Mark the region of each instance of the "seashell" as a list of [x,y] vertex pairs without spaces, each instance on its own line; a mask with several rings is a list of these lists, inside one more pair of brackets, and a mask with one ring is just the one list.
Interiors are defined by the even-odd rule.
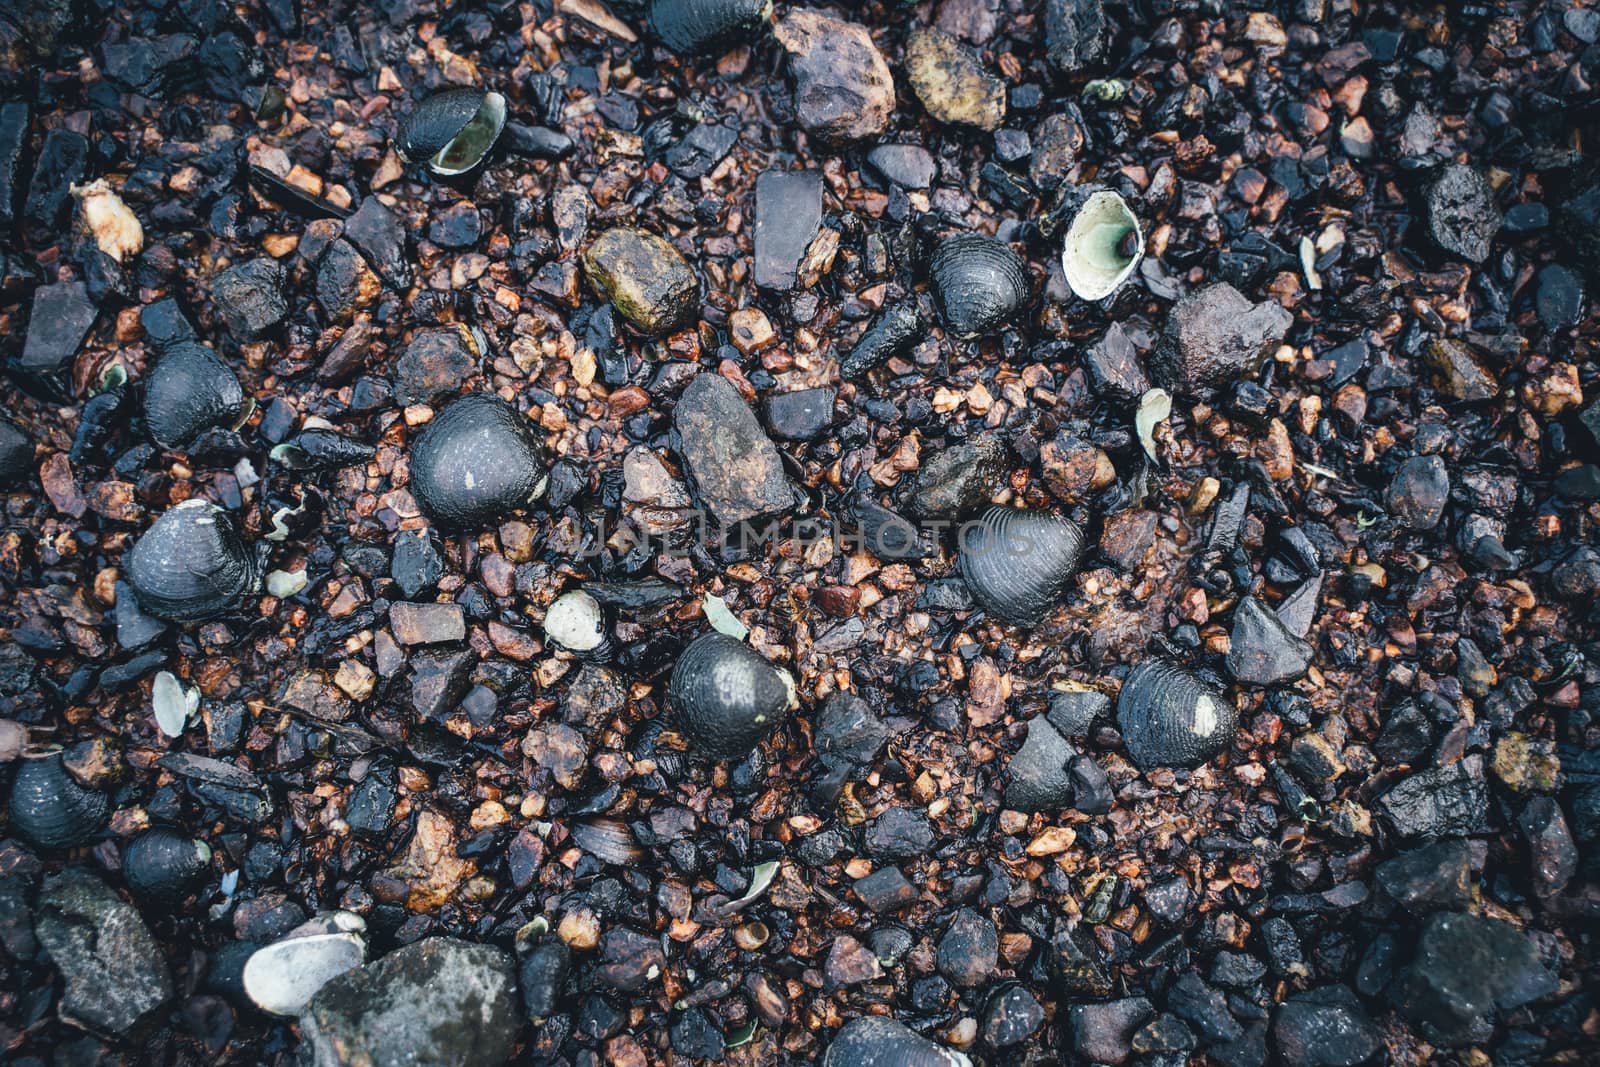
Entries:
[[732,932],[733,939],[740,950],[751,951],[758,950],[766,944],[770,937],[770,931],[766,924],[758,920],[751,920],[735,926]]
[[965,582],[975,598],[990,614],[1012,625],[1036,626],[1061,599],[1081,559],[1085,543],[1084,532],[1073,520],[1051,512],[1022,510],[1004,506],[991,507],[980,520],[960,528],[960,565]]
[[571,950],[560,938],[550,933],[547,921],[539,917],[519,931],[516,938],[516,947],[519,958],[518,971],[519,986],[525,1008],[531,1022],[538,1025],[556,1013],[563,985],[570,969]]
[[162,514],[125,555],[124,570],[144,609],[170,621],[189,622],[210,618],[233,610],[241,599],[257,587],[259,576],[255,558],[230,514],[206,501],[197,498],[188,500]]
[[144,383],[144,415],[146,426],[153,440],[164,448],[181,450],[205,430],[215,427],[237,428],[249,415],[254,403],[248,404],[237,376],[212,350],[196,342],[185,342],[173,346],[163,354]]
[[421,509],[435,522],[454,528],[478,527],[502,521],[509,512],[528,505],[543,494],[549,477],[543,446],[531,422],[497,396],[478,392],[455,401],[429,423],[410,453],[411,489]]
[[1098,301],[1112,294],[1130,277],[1143,257],[1143,235],[1138,221],[1121,196],[1107,188],[1088,193],[1073,215],[1065,236],[1061,260],[1066,281],[1075,294],[1086,301]]
[[84,787],[67,771],[59,747],[50,746],[26,749],[10,786],[9,811],[12,828],[37,847],[47,849],[67,849],[86,843],[105,824],[110,808],[108,797],[101,791]]
[[340,468],[365,463],[375,455],[375,448],[328,429],[314,428],[304,430],[273,448],[270,454],[272,460],[292,470],[314,470]]
[[150,901],[165,901],[175,906],[191,891],[208,869],[212,853],[205,843],[171,829],[155,827],[140,834],[122,849],[122,871],[124,879],[135,896]]
[[610,651],[603,607],[592,595],[580,589],[570,591],[559,596],[546,611],[544,622],[545,635],[551,642],[572,653],[589,658],[602,658]]
[[1209,760],[1230,746],[1237,730],[1237,712],[1232,702],[1188,671],[1165,659],[1150,659],[1135,667],[1124,683],[1117,702],[1116,717],[1131,759],[1141,770],[1162,767],[1195,767]]
[[929,267],[934,293],[947,331],[960,340],[976,338],[991,332],[1012,317],[1030,297],[1030,283],[1023,261],[999,238],[979,234],[964,233],[946,237],[934,252]]
[[793,679],[743,643],[727,635],[714,632],[699,637],[682,652],[669,682],[669,696],[683,731],[699,753],[719,760],[737,760],[747,755],[772,734],[798,702]]
[[888,361],[893,356],[909,349],[922,332],[922,323],[914,302],[906,301],[887,308],[874,317],[854,347],[840,364],[840,375],[847,379],[857,378]]
[[320,916],[297,928],[280,940],[255,951],[244,965],[242,980],[245,994],[258,1008],[273,1015],[290,1016],[299,1014],[329,981],[362,965],[366,954],[365,921],[351,912],[336,911]]
[[865,1064],[874,1067],[971,1067],[972,1062],[965,1054],[944,1047],[918,1034],[903,1024],[887,1017],[874,1015],[857,1018],[843,1026],[828,1047],[821,1061],[822,1067],[860,1067]]
[[632,832],[624,822],[607,818],[595,818],[571,824],[569,828],[570,835],[576,844],[605,863],[621,866],[626,866],[636,863],[644,857],[644,851],[638,844]]
[[506,121],[506,100],[501,94],[470,87],[442,90],[422,100],[400,124],[395,143],[400,155],[409,162],[418,163],[426,160],[429,170],[441,176],[455,176],[471,171],[486,157],[500,136]]
[[697,55],[723,49],[753,38],[771,13],[772,0],[652,0],[647,17],[651,34],[672,51],[681,55]]

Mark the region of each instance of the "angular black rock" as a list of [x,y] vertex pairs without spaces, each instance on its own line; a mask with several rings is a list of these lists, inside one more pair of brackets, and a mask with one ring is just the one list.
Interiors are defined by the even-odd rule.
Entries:
[[367,197],[344,224],[343,234],[361,253],[371,267],[388,287],[403,292],[410,287],[410,272],[405,231],[399,219],[376,197]]
[[173,998],[173,985],[164,954],[137,911],[88,871],[75,866],[45,880],[37,908],[36,931],[41,946],[62,977],[61,1014],[96,1029],[118,1035],[130,1035]]
[[1470,904],[1474,879],[1471,863],[1471,849],[1463,838],[1448,838],[1434,843],[1400,853],[1378,865],[1375,872],[1378,885],[1399,903],[1414,911],[1462,908]]
[[1022,984],[1013,982],[1004,984],[992,994],[985,1008],[980,1033],[986,1044],[993,1048],[1005,1048],[1019,1044],[1034,1034],[1044,1023],[1045,1013],[1037,998]]
[[200,433],[213,427],[233,428],[248,412],[242,387],[234,371],[206,346],[193,342],[184,342],[169,347],[159,358],[144,383],[144,413],[146,426],[156,443],[167,449],[182,449],[191,444]]
[[1400,836],[1407,838],[1428,838],[1466,835],[1483,831],[1489,801],[1480,757],[1472,756],[1463,760],[1417,773],[1399,782],[1378,800],[1377,810]]
[[1493,1033],[1496,1009],[1507,1011],[1552,994],[1557,988],[1556,977],[1545,967],[1533,942],[1523,932],[1503,921],[1465,913],[1439,913],[1424,926],[1411,965],[1389,991],[1396,1009],[1416,1026],[1425,1040],[1450,1048],[1485,1042]]
[[914,517],[926,519],[954,519],[988,506],[993,496],[1003,485],[1008,472],[1006,447],[996,434],[983,433],[963,442],[946,447],[923,461],[905,496],[906,511]]
[[1540,795],[1530,799],[1518,819],[1518,825],[1527,844],[1535,889],[1542,896],[1547,897],[1562,892],[1577,873],[1580,857],[1561,807],[1553,798]]
[[1244,597],[1235,608],[1227,665],[1229,671],[1237,681],[1248,685],[1269,686],[1291,681],[1303,675],[1312,661],[1313,649],[1308,643],[1289,631],[1277,614],[1255,597]]
[[1554,331],[1577,325],[1582,319],[1586,305],[1586,294],[1581,275],[1564,265],[1552,263],[1542,268],[1538,276],[1535,306],[1540,321],[1546,330]]
[[700,499],[722,527],[776,515],[792,508],[795,499],[776,448],[734,386],[719,374],[699,373],[682,393],[673,414],[680,457]]
[[79,280],[40,287],[35,291],[30,314],[28,330],[20,361],[21,366],[33,371],[52,372],[64,369],[76,354],[95,322],[98,312],[90,299],[85,284]]
[[411,491],[421,509],[435,522],[450,528],[467,529],[497,524],[534,501],[545,491],[548,480],[548,466],[544,448],[534,423],[496,395],[477,393],[460,398],[434,417],[410,451]]
[[397,534],[391,559],[389,572],[407,599],[415,599],[435,585],[443,574],[443,562],[434,539],[427,530],[407,529]]
[[45,133],[30,182],[23,212],[24,228],[36,244],[47,245],[65,224],[71,200],[70,187],[83,181],[91,148],[88,138],[61,125]]
[[952,336],[959,339],[973,339],[992,332],[1012,318],[1031,297],[1031,283],[1023,263],[1004,241],[987,235],[967,233],[948,236],[938,246],[929,262],[929,277],[944,324]]
[[781,725],[796,701],[792,679],[748,646],[727,635],[715,632],[702,635],[685,648],[674,668],[669,685],[669,696],[684,734],[692,741],[694,754],[718,760],[736,760],[745,757]]
[[1255,305],[1224,281],[1189,292],[1170,309],[1162,338],[1148,361],[1149,372],[1156,383],[1183,395],[1197,395],[1233,379],[1256,372],[1272,347],[1281,342],[1294,317],[1272,299]]
[[1088,755],[1078,755],[1069,763],[1068,772],[1071,783],[1073,808],[1087,814],[1105,814],[1110,811],[1114,801],[1113,789],[1108,775],[1098,762]]
[[834,416],[834,406],[837,390],[831,386],[820,387],[770,395],[767,399],[767,424],[773,435],[790,440],[813,440],[823,435],[832,424]]
[[1160,767],[1194,767],[1212,758],[1231,745],[1237,729],[1237,711],[1232,701],[1177,665],[1161,659],[1146,659],[1129,674],[1118,697],[1116,715],[1129,755],[1137,766],[1145,770]]
[[1023,744],[1007,764],[1008,783],[1005,794],[1005,806],[1022,812],[1049,811],[1066,808],[1073,801],[1073,781],[1068,769],[1078,752],[1043,716],[1029,720],[1027,735]]
[[17,221],[17,212],[24,177],[23,164],[30,127],[30,110],[27,103],[20,101],[8,101],[0,105],[0,231],[9,232]]
[[1156,1015],[1151,1002],[1141,996],[1098,1003],[1073,1004],[1068,1007],[1066,1023],[1073,1051],[1085,1061],[1108,1064],[1120,1064],[1131,1054],[1133,1035]]
[[867,825],[864,835],[864,842],[868,855],[875,859],[881,858],[893,862],[915,858],[925,853],[934,843],[934,832],[926,816],[919,811],[897,806],[886,810]]
[[1444,167],[1427,188],[1425,194],[1429,235],[1440,248],[1475,263],[1483,263],[1491,253],[1493,239],[1501,227],[1502,217],[1488,181],[1478,170],[1463,164],[1453,163]]
[[799,265],[820,227],[822,218],[822,178],[818,171],[774,171],[763,172],[756,180],[753,249],[753,278],[759,288],[784,292],[795,288]]
[[1099,60],[1104,53],[1108,32],[1102,0],[1047,0],[1045,10],[1046,53],[1051,65],[1062,73],[1071,74]]
[[908,350],[922,336],[922,323],[914,302],[907,301],[886,308],[874,317],[855,345],[840,364],[840,375],[847,380],[857,378],[888,361],[892,357]]
[[10,489],[22,486],[32,478],[34,467],[34,444],[22,431],[8,421],[0,419],[0,489]]
[[826,142],[840,144],[875,136],[886,129],[895,107],[895,87],[892,73],[866,27],[813,10],[796,8],[774,26],[774,32],[787,57],[787,68],[793,88],[794,115],[801,127]]
[[394,365],[396,400],[407,405],[431,403],[441,397],[456,392],[462,381],[475,372],[482,351],[477,336],[469,328],[459,325],[424,329],[416,333]]
[[821,1067],[971,1067],[971,1060],[963,1054],[940,1046],[891,1018],[880,1015],[864,1015],[845,1024],[830,1043],[821,1060]]
[[885,144],[872,149],[867,156],[867,161],[884,179],[902,187],[915,190],[927,189],[931,184],[935,171],[935,163],[931,154],[922,146],[907,144]]
[[972,908],[962,908],[956,913],[938,943],[936,957],[939,972],[954,985],[960,987],[979,986],[990,980],[998,960],[998,934],[992,921]]
[[1396,521],[1406,527],[1419,530],[1431,530],[1439,523],[1449,499],[1450,481],[1443,459],[1438,454],[1410,458],[1398,467],[1386,491],[1386,504]]
[[1371,1058],[1383,1045],[1380,1033],[1353,992],[1344,985],[1329,985],[1294,994],[1279,1006],[1272,1028],[1272,1038],[1287,1067],[1355,1067]]
[[874,762],[889,738],[889,729],[872,711],[866,701],[851,693],[841,690],[831,695],[817,714],[813,734],[813,746],[818,753],[837,756],[857,766],[868,766]]
[[697,180],[711,173],[731,152],[738,139],[738,129],[734,125],[715,122],[701,122],[669,148],[663,159],[674,173],[687,180]]
[[194,622],[224,614],[238,607],[245,596],[257,588],[259,577],[255,556],[230,514],[202,499],[191,498],[164,512],[124,555],[124,572],[144,608],[153,614],[175,622]]
[[282,266],[271,258],[263,256],[229,268],[212,278],[212,296],[231,333],[240,343],[260,340],[288,316],[288,306],[283,295],[285,280]]
[[1076,687],[1052,692],[1046,715],[1051,724],[1065,737],[1087,737],[1096,721],[1108,718],[1111,711],[1111,700],[1105,693],[1095,687]]

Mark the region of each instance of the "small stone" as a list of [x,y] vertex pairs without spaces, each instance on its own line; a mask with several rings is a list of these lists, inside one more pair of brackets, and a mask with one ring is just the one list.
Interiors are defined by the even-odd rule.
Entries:
[[1518,732],[1510,732],[1496,742],[1490,768],[1497,778],[1514,792],[1525,795],[1554,792],[1560,781],[1561,765],[1553,743],[1537,739]]
[[671,244],[655,234],[637,228],[617,227],[600,234],[583,255],[582,263],[586,279],[597,294],[611,301],[617,312],[642,331],[653,336],[665,336],[691,324],[699,310],[700,282],[691,266]]
[[1266,965],[1250,954],[1223,950],[1217,953],[1214,959],[1210,979],[1216,985],[1242,990],[1247,989],[1261,980],[1266,974]]
[[476,654],[469,649],[449,651],[426,651],[415,654],[411,659],[411,705],[418,717],[424,719],[443,719],[460,703],[466,692],[470,679],[470,673],[477,660]]
[[1133,1051],[1144,1054],[1181,1053],[1191,1051],[1196,1047],[1196,1040],[1192,1030],[1173,1014],[1163,1013],[1139,1029],[1132,1038],[1131,1046]]
[[212,281],[212,296],[217,307],[235,338],[241,342],[260,340],[287,317],[289,308],[283,296],[284,278],[282,265],[269,257],[259,257],[219,273]]
[[1593,464],[1580,464],[1563,470],[1554,480],[1553,486],[1559,495],[1569,500],[1584,503],[1600,500],[1600,466]]
[[355,212],[343,223],[343,235],[362,255],[385,284],[396,291],[405,292],[410,286],[410,268],[406,248],[406,231],[399,218],[374,195],[363,200]]
[[988,131],[996,130],[1004,119],[1006,103],[1005,82],[989,71],[976,53],[949,34],[934,28],[924,27],[913,30],[906,40],[904,63],[913,90],[933,118],[943,123],[969,126]]
[[1488,797],[1479,757],[1469,759],[1415,774],[1397,784],[1378,800],[1378,810],[1400,836],[1407,838],[1462,836],[1482,831],[1487,812]]
[[1271,686],[1299,678],[1307,671],[1314,651],[1309,644],[1289,631],[1277,614],[1254,597],[1244,597],[1235,608],[1227,667],[1236,680],[1247,685]]
[[1073,1004],[1067,1008],[1067,1022],[1073,1051],[1087,1060],[1096,1063],[1115,1065],[1123,1063],[1131,1053],[1134,1034],[1155,1016],[1156,1012],[1150,1002],[1141,996],[1099,1003]]
[[1069,764],[1068,771],[1072,792],[1072,808],[1087,814],[1105,814],[1111,810],[1114,800],[1113,788],[1107,773],[1090,755],[1077,755]]
[[1541,323],[1547,331],[1553,332],[1577,325],[1583,317],[1586,304],[1586,295],[1582,279],[1576,272],[1561,264],[1549,264],[1540,270],[1537,280],[1535,307]]
[[397,533],[388,572],[405,597],[414,599],[435,586],[443,573],[443,562],[433,536],[425,529],[405,529]]
[[961,987],[979,986],[991,979],[998,960],[998,936],[992,921],[971,908],[962,908],[955,915],[938,944],[936,958],[939,972],[954,985]]
[[886,130],[895,105],[895,86],[888,66],[866,28],[807,8],[793,11],[774,26],[774,34],[788,56],[789,75],[794,91],[794,108],[797,121],[807,131],[831,142],[849,142],[877,136]]
[[1180,977],[1168,991],[1168,1009],[1193,1027],[1209,1043],[1216,1044],[1237,1041],[1245,1031],[1229,1012],[1226,995],[1208,985],[1196,974],[1191,971]]
[[1443,913],[1434,916],[1422,930],[1414,959],[1404,975],[1391,987],[1390,996],[1398,1010],[1416,1026],[1424,1039],[1447,1048],[1484,1042],[1493,1034],[1495,1009],[1507,1011],[1556,992],[1557,981],[1541,961],[1535,945],[1526,935],[1508,923],[1471,914]]
[[674,412],[674,425],[679,436],[683,463],[702,502],[724,528],[787,511],[795,501],[776,448],[734,386],[719,374],[699,373],[681,394]]
[[683,525],[688,521],[688,512],[692,503],[688,492],[682,482],[669,471],[661,458],[651,449],[641,446],[630,450],[624,458],[623,469],[624,482],[622,499],[628,507],[627,514],[651,535],[659,535]]
[[398,602],[391,605],[389,617],[390,627],[395,637],[402,645],[413,646],[456,642],[464,639],[466,634],[464,611],[458,604]]
[[1033,1035],[1044,1023],[1045,1013],[1037,998],[1024,986],[1018,983],[1006,983],[991,996],[985,1009],[980,1031],[984,1041],[992,1048],[1007,1048],[1021,1043]]
[[870,822],[863,837],[867,852],[872,858],[895,862],[919,857],[933,846],[934,832],[926,816],[919,812],[903,807],[892,807]]
[[1293,994],[1280,1005],[1272,1027],[1272,1036],[1287,1067],[1355,1067],[1371,1058],[1383,1045],[1380,1033],[1353,992],[1343,985],[1330,985]]
[[34,464],[34,444],[22,431],[8,421],[0,419],[0,490],[23,486],[32,476]]
[[1258,370],[1271,347],[1281,342],[1294,318],[1273,300],[1254,305],[1227,282],[1218,282],[1190,292],[1178,300],[1169,312],[1165,331],[1148,364],[1155,382],[1175,391],[1193,395]]
[[469,201],[457,201],[435,215],[429,222],[428,237],[434,244],[451,249],[463,249],[475,247],[482,236],[482,219],[476,205]]
[[1053,112],[1042,119],[1032,135],[1032,151],[1029,163],[1029,179],[1043,192],[1053,191],[1065,182],[1076,163],[1086,141],[1083,127],[1074,115],[1058,112]]
[[459,325],[424,329],[415,333],[394,366],[396,400],[405,405],[430,404],[441,397],[456,393],[466,379],[476,372],[478,359],[481,354],[477,340],[466,327]]
[[285,680],[276,697],[278,702],[313,718],[331,722],[342,722],[353,712],[350,704],[332,684],[324,671],[308,668],[295,673]]
[[1415,762],[1432,745],[1432,729],[1426,717],[1413,702],[1407,701],[1388,713],[1378,737],[1373,744],[1373,750],[1384,763],[1392,765]]
[[756,182],[752,277],[760,288],[787,293],[796,287],[800,265],[820,227],[822,219],[822,181],[820,172],[770,170],[759,175]]
[[722,1059],[726,1046],[725,1038],[707,1013],[698,1008],[690,1008],[675,1019],[669,1029],[669,1038],[674,1052],[693,1061],[717,1062]]
[[1386,504],[1397,522],[1406,527],[1419,530],[1431,530],[1439,523],[1449,499],[1450,480],[1443,460],[1439,455],[1415,456],[1401,464],[1390,481],[1386,494]]
[[1057,732],[1045,716],[1029,720],[1027,736],[1022,746],[1007,764],[1006,771],[1009,782],[1004,796],[1007,808],[1025,812],[1057,810],[1069,806],[1073,799],[1073,781],[1068,769],[1077,753],[1073,746]]
[[1429,185],[1425,193],[1429,235],[1440,248],[1475,263],[1483,263],[1490,254],[1493,239],[1500,229],[1502,218],[1489,183],[1477,169],[1461,164],[1449,164]]
[[1435,373],[1436,385],[1449,398],[1461,401],[1483,401],[1498,395],[1500,388],[1494,377],[1482,367],[1465,344],[1446,338],[1439,338],[1432,343],[1426,353],[1426,361]]
[[588,746],[583,735],[571,727],[560,723],[531,731],[522,743],[523,754],[551,773],[558,785],[567,790],[575,790],[582,784],[589,757]]
[[1560,805],[1551,797],[1540,795],[1530,799],[1517,821],[1528,845],[1534,885],[1538,894],[1547,897],[1560,893],[1576,874],[1580,857]]
[[1193,895],[1187,883],[1181,878],[1171,878],[1151,885],[1145,891],[1146,907],[1157,919],[1171,926],[1177,926],[1187,915]]
[[129,1034],[173,998],[173,985],[164,954],[137,911],[88,871],[75,866],[45,880],[36,909],[35,930],[39,943],[62,978],[61,1015],[100,1030],[119,1035]]
[[840,935],[834,939],[824,963],[824,977],[829,986],[834,987],[855,985],[881,977],[884,973],[875,953],[854,938],[847,935]]
[[818,753],[835,755],[859,766],[869,766],[875,761],[889,738],[890,730],[872,711],[869,705],[859,697],[846,691],[838,691],[830,696],[819,711],[813,731],[813,745]]
[[931,154],[922,146],[906,144],[886,144],[875,147],[866,157],[871,167],[886,180],[905,189],[920,190],[929,188],[935,173],[935,163]]
[[21,366],[31,371],[52,372],[63,369],[76,354],[97,319],[97,310],[89,297],[85,284],[79,280],[39,287],[34,293],[27,332],[20,361]]
[[1102,59],[1108,36],[1103,0],[1046,0],[1045,15],[1047,56],[1052,66],[1064,74],[1073,74]]
[[914,517],[925,519],[955,519],[987,507],[1003,485],[1008,472],[1006,447],[996,435],[984,432],[965,442],[945,447],[924,462],[906,493],[906,510]]
[[382,284],[354,247],[348,241],[338,240],[329,245],[320,259],[315,285],[317,301],[327,321],[334,323],[348,323],[357,310],[370,307],[381,293]]
[[24,230],[40,248],[46,247],[57,238],[65,222],[71,198],[69,189],[83,180],[91,152],[90,140],[82,134],[63,125],[48,130],[44,135],[23,206]]
[[759,308],[739,308],[729,316],[729,335],[734,345],[742,354],[749,355],[763,350],[776,341],[776,334],[768,317]]
[[810,441],[822,436],[832,424],[837,390],[831,386],[770,395],[767,400],[767,424],[773,435],[784,439]]
[[1084,686],[1052,692],[1046,715],[1047,719],[1063,737],[1087,737],[1096,721],[1105,721],[1111,716],[1111,698],[1098,688]]
[[354,1063],[404,1063],[418,1067],[442,1067],[470,1063],[492,1067],[510,1058],[519,1026],[512,957],[495,947],[445,938],[430,938],[396,950],[378,961],[339,976],[323,986],[300,1017],[302,1040],[311,1050],[316,1067],[332,1067]]
[[1142,397],[1151,387],[1139,359],[1139,353],[1121,324],[1113,322],[1107,329],[1102,338],[1088,349],[1084,358],[1084,366],[1097,393],[1122,401],[1132,401]]
[[891,912],[915,903],[919,898],[917,891],[909,882],[898,868],[892,866],[879,869],[855,881],[852,887],[853,891],[871,911],[881,914]]

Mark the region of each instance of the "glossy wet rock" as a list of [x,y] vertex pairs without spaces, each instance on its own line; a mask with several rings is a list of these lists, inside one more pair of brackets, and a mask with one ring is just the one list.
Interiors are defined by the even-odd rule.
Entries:
[[952,984],[962,987],[978,986],[989,980],[998,961],[998,934],[992,921],[972,908],[962,908],[955,915],[939,940],[936,955],[938,969]]
[[287,317],[289,308],[283,294],[285,280],[282,266],[271,258],[259,257],[231,267],[215,276],[211,284],[212,296],[231,333],[240,343],[261,340]]
[[1352,991],[1343,985],[1330,985],[1297,993],[1285,1000],[1276,1013],[1272,1028],[1274,1042],[1287,1067],[1353,1067],[1368,1060],[1383,1047],[1382,1035]]
[[1431,1042],[1449,1048],[1480,1043],[1492,1036],[1499,1011],[1508,1011],[1551,994],[1556,988],[1555,977],[1546,969],[1533,942],[1521,931],[1505,921],[1464,913],[1441,913],[1432,918],[1422,930],[1413,960],[1390,993],[1391,1003]]
[[937,1044],[891,1018],[879,1015],[868,1015],[852,1020],[844,1025],[829,1044],[822,1058],[822,1067],[971,1067],[972,1061],[965,1055]]
[[986,507],[1003,484],[1006,475],[1007,452],[1004,444],[997,435],[985,433],[945,448],[925,459],[908,489],[905,502],[907,512],[914,517],[932,519],[955,519]]
[[762,173],[756,180],[753,272],[756,285],[764,289],[787,292],[795,287],[801,263],[822,222],[822,175],[815,171],[773,171]]
[[960,533],[960,561],[963,578],[975,599],[997,618],[1017,626],[1036,626],[1064,597],[1082,557],[1084,545],[1083,531],[1072,520],[1053,512],[1029,511],[997,505],[985,513],[981,520],[964,526]]
[[478,339],[467,326],[458,325],[418,330],[395,363],[395,396],[402,404],[427,404],[458,391],[462,382],[474,373],[483,354]]
[[619,227],[602,232],[584,254],[582,262],[586,278],[596,293],[609,300],[624,318],[645,333],[658,337],[690,325],[699,309],[700,285],[697,275],[677,249],[657,235],[641,229]]
[[1303,675],[1311,664],[1314,652],[1309,643],[1292,633],[1275,612],[1257,598],[1245,597],[1235,608],[1227,662],[1228,670],[1237,681],[1250,685],[1267,686],[1289,682]]
[[116,1035],[133,1035],[173,997],[173,983],[163,952],[136,910],[91,873],[81,868],[70,868],[45,880],[36,912],[36,935],[63,982],[61,1012],[87,1026]]
[[1440,522],[1449,499],[1450,481],[1443,458],[1436,454],[1410,458],[1399,466],[1390,482],[1385,499],[1391,514],[1400,525],[1417,530],[1431,530]]
[[1047,0],[1044,11],[1047,54],[1051,65],[1063,73],[1071,74],[1097,62],[1103,57],[1109,29],[1104,13],[1103,0]]
[[954,338],[973,339],[992,332],[1012,319],[1031,296],[1031,284],[1021,259],[1000,239],[980,234],[959,234],[944,238],[929,262],[929,274],[944,324]]
[[0,488],[9,489],[23,485],[33,477],[34,444],[20,429],[8,421],[0,420]]
[[794,10],[774,26],[774,33],[787,55],[788,70],[794,93],[794,110],[800,126],[831,143],[856,141],[882,134],[887,127],[895,105],[895,86],[890,70],[865,27],[812,9]]
[[232,428],[247,414],[246,399],[236,373],[209,348],[197,343],[187,342],[173,345],[161,355],[145,381],[144,396],[145,423],[153,439],[164,448],[183,449],[204,431],[215,427]]
[[1501,227],[1502,219],[1493,191],[1485,177],[1477,169],[1461,164],[1451,164],[1444,167],[1426,189],[1427,224],[1429,236],[1440,249],[1475,263],[1483,263],[1491,252],[1493,240]]
[[1231,745],[1237,728],[1237,710],[1230,699],[1178,665],[1159,659],[1148,659],[1136,666],[1125,680],[1117,701],[1116,718],[1131,760],[1144,771],[1158,767],[1194,767],[1215,757]]
[[770,11],[772,0],[651,0],[647,16],[650,31],[663,45],[675,52],[686,55],[702,54],[754,39]]
[[1070,805],[1073,799],[1073,783],[1068,768],[1078,751],[1043,717],[1030,720],[1023,745],[1009,761],[1006,768],[1008,781],[1004,798],[1007,807],[1026,812],[1059,810]]
[[1147,363],[1153,381],[1175,392],[1191,396],[1256,371],[1287,332],[1294,316],[1271,299],[1254,305],[1227,282],[1217,282],[1185,294],[1169,311],[1163,337]]
[[55,371],[61,369],[75,356],[99,315],[82,281],[66,281],[39,288],[34,292],[26,337],[20,361],[23,367],[39,371]]
[[419,506],[434,521],[451,528],[474,528],[503,522],[519,509],[528,507],[544,492],[548,479],[547,457],[534,423],[496,396],[475,392],[456,401],[435,416],[412,447],[410,459],[411,490]]
[[978,55],[949,34],[937,29],[923,27],[912,31],[906,42],[905,66],[912,89],[929,113],[939,122],[968,126],[987,131],[996,130],[1004,119],[1006,106],[1005,83],[985,67]]
[[715,373],[700,372],[678,398],[672,421],[679,440],[679,454],[696,493],[717,523],[725,527],[786,512],[795,504],[777,449],[733,384]]
[[832,387],[815,388],[771,395],[767,400],[767,425],[775,436],[790,440],[810,441],[824,436],[834,421],[834,404],[838,391]]
[[922,321],[914,303],[908,301],[887,307],[875,316],[840,365],[841,376],[847,379],[860,377],[895,356],[905,352],[921,339]]
[[779,728],[796,702],[792,680],[748,646],[722,633],[709,633],[696,638],[679,656],[671,676],[669,694],[679,725],[691,743],[693,754],[717,760],[738,760],[746,755]]

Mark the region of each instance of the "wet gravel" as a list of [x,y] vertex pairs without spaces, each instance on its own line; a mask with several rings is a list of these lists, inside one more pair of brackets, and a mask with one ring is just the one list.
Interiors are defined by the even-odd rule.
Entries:
[[54,0],[0,10],[0,1054],[8,1063],[860,1063],[1341,1065],[1590,1063],[1599,1054],[1593,933],[1600,914],[1600,367],[1594,344],[1600,265],[1600,11],[1585,0],[1412,5],[1344,0],[931,0],[823,6],[708,0],[125,5]]

